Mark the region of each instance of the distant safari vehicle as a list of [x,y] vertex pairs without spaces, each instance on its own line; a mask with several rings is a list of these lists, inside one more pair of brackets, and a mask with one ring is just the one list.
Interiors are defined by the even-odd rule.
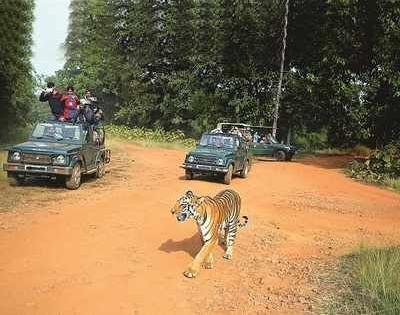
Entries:
[[230,184],[233,175],[237,173],[243,178],[246,178],[251,166],[251,157],[248,146],[242,138],[234,134],[225,134],[221,133],[217,134],[208,133],[204,133],[195,149],[187,154],[184,162],[182,166],[185,170],[185,178],[190,180],[197,174],[221,176],[225,184]]
[[3,168],[7,173],[10,182],[15,185],[20,185],[28,178],[62,179],[65,183],[65,186],[69,189],[78,189],[81,183],[81,176],[85,174],[94,174],[97,179],[105,175],[105,164],[110,162],[110,150],[105,148],[105,132],[103,127],[83,124],[77,124],[57,122],[43,122],[36,125],[31,134],[28,141],[11,147],[8,151],[7,163],[3,163]]
[[215,132],[231,133],[233,132],[243,137],[249,146],[251,154],[256,157],[258,156],[265,157],[271,157],[278,161],[290,161],[296,152],[297,151],[296,147],[278,142],[271,134],[272,127],[260,126],[256,126],[239,123],[219,123],[214,131]]

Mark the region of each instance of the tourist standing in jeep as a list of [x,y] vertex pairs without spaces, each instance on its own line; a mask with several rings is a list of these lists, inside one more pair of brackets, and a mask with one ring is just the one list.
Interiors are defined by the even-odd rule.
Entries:
[[78,115],[77,119],[80,121],[85,121],[93,125],[97,125],[99,122],[104,120],[104,114],[102,110],[98,105],[98,102],[97,97],[93,96],[90,90],[86,88],[84,98],[81,99],[80,102],[81,105],[78,111]]
[[52,115],[52,119],[54,120],[58,120],[63,116],[64,112],[64,110],[63,105],[61,101],[62,95],[55,86],[56,85],[52,82],[48,82],[47,85],[47,89],[43,90],[40,95],[39,97],[39,101],[44,102],[48,102]]
[[62,103],[64,108],[63,117],[62,121],[67,121],[72,122],[74,121],[78,113],[78,104],[80,103],[79,98],[75,95],[73,86],[68,86],[67,89],[67,94],[62,97],[61,100]]

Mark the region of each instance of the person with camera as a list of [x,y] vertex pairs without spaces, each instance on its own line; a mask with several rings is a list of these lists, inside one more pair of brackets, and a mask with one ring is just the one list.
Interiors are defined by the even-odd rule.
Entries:
[[86,89],[84,98],[80,100],[81,105],[80,107],[78,116],[80,120],[83,120],[89,123],[89,124],[94,125],[98,124],[100,121],[104,119],[104,115],[102,110],[100,109],[98,105],[98,101],[96,97],[92,96],[90,89]]
[[59,120],[62,116],[63,118],[64,110],[63,105],[61,101],[62,96],[60,92],[55,88],[55,84],[52,82],[48,82],[47,84],[47,88],[41,92],[40,96],[39,97],[39,101],[44,102],[48,102],[52,115],[53,120]]

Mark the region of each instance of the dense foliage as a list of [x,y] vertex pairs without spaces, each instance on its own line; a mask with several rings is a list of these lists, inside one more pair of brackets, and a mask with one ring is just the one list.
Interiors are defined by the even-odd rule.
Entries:
[[[72,82],[81,94],[86,87],[93,89],[103,102],[108,118],[119,124],[149,128],[162,128],[166,130],[181,130],[191,136],[197,136],[200,132],[214,127],[217,121],[232,121],[271,125],[279,68],[284,8],[284,0],[261,1],[253,0],[72,0],[69,32],[65,43],[66,65],[54,78],[62,88]],[[400,137],[400,71],[400,0],[297,0],[290,1],[288,38],[283,91],[279,116],[278,131],[283,141],[290,130],[296,140],[310,133],[326,138],[325,146],[345,147],[360,144],[381,147]]]
[[[73,82],[81,93],[86,86],[91,88],[102,98],[108,117],[121,124],[150,128],[179,129],[193,136],[223,120],[246,122],[256,124],[271,124],[272,110],[277,84],[283,8],[282,2],[277,0],[269,1],[220,0],[206,1],[184,0],[169,1],[99,0],[72,0],[71,5],[70,30],[65,44],[67,61],[63,70],[57,73],[56,79],[61,87]],[[301,136],[310,133],[327,135],[327,145],[346,146],[361,143],[380,146],[398,138],[400,134],[399,113],[400,78],[399,31],[400,2],[391,0],[375,1],[292,1],[290,7],[287,60],[282,104],[279,124],[281,137],[290,130]],[[34,82],[31,77],[30,54],[33,1],[23,0],[14,1],[6,0],[1,3],[2,13],[0,63],[1,103],[4,109],[0,119],[3,139],[12,127],[42,113],[35,107],[32,115],[28,115]]]
[[26,123],[29,117],[30,106],[33,96],[33,82],[31,72],[31,64],[30,60],[32,39],[31,40],[34,0],[2,0],[0,3],[0,104],[1,111],[0,120],[0,141],[7,141],[16,126]]

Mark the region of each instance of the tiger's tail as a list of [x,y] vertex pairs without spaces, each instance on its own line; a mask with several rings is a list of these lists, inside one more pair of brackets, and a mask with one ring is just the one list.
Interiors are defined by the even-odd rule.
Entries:
[[240,218],[238,221],[238,227],[241,228],[245,227],[248,223],[249,219],[247,216],[242,216],[243,222],[240,222]]

